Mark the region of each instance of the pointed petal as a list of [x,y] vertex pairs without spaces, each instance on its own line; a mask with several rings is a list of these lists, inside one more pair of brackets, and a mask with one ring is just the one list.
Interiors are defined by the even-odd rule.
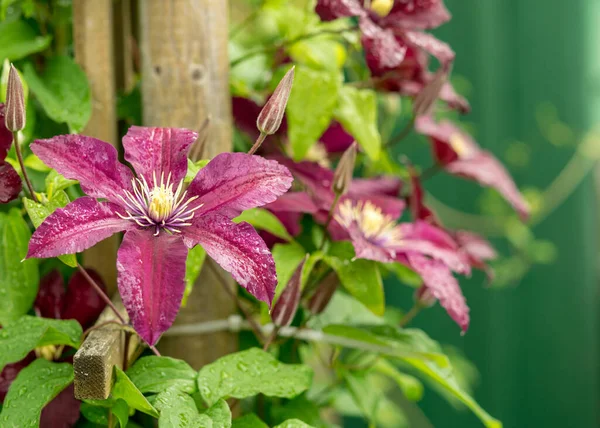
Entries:
[[267,160],[261,157],[239,153],[223,153],[218,155],[200,170],[188,188],[189,197],[199,196],[197,203],[202,203],[203,207],[196,212],[197,217],[208,213],[219,213],[232,218],[237,216],[244,210],[264,205],[273,202],[290,188],[293,179],[287,168],[272,160]]
[[211,215],[196,218],[193,225],[184,229],[184,240],[189,249],[197,244],[201,245],[206,251],[224,270],[228,271],[239,284],[246,289],[259,300],[271,304],[274,294],[277,282],[273,258],[266,245],[251,225],[244,222],[236,224],[223,215]]
[[133,176],[129,168],[119,162],[117,151],[112,145],[94,138],[76,135],[62,135],[46,140],[37,140],[30,146],[32,150],[44,163],[69,179],[78,180],[83,190],[87,195],[98,198],[106,198],[115,203],[120,203],[119,195],[123,189],[130,189]]
[[116,205],[108,202],[101,203],[90,197],[82,197],[72,202],[62,209],[58,209],[47,218],[34,233],[29,243],[27,258],[47,258],[67,254],[74,254],[82,251],[111,236],[116,233],[130,228],[134,224],[130,221],[121,219],[116,213],[120,208]]
[[392,30],[382,28],[375,24],[367,17],[362,17],[359,22],[361,33],[361,41],[365,51],[366,61],[369,67],[375,74],[387,69],[392,69],[399,66],[405,58],[407,51],[407,46],[401,40],[397,39]]
[[275,201],[265,206],[265,208],[271,211],[276,212],[312,213],[311,214],[318,212],[319,208],[313,201],[311,197],[305,192],[289,192],[282,195]]
[[303,277],[302,273],[308,256],[307,255],[298,266],[281,294],[274,305],[271,313],[271,317],[275,325],[280,326],[289,326],[292,322],[294,318],[300,302],[302,287]]
[[398,197],[399,194],[402,187],[402,180],[392,177],[375,177],[377,178],[359,179],[355,179],[353,180],[348,193],[351,196],[360,196],[377,194],[378,195],[384,195],[392,197]]
[[177,184],[185,177],[187,170],[187,157],[190,147],[197,138],[197,134],[191,130],[174,128],[156,128],[132,126],[123,139],[126,160],[131,163],[138,176],[143,176],[150,184],[153,180],[154,173],[159,181],[163,172],[165,181],[171,173],[171,183]]
[[0,203],[6,203],[16,199],[22,188],[22,181],[19,175],[11,165],[0,160]]
[[151,229],[127,231],[117,254],[118,284],[119,291],[132,323],[137,333],[150,345],[154,345],[159,339],[161,334],[171,326],[179,310],[185,287],[184,279],[185,273],[185,264],[188,251],[180,236],[170,235],[164,232],[155,237]]
[[424,284],[429,290],[434,297],[438,299],[449,315],[461,328],[465,333],[468,328],[470,320],[468,307],[457,280],[454,277],[449,269],[442,263],[417,254],[407,254],[408,265],[417,272],[422,277]]
[[439,26],[450,20],[451,16],[444,4],[442,0],[432,0],[428,2],[421,2],[418,0],[407,0],[396,2],[390,14],[380,23],[384,26],[394,26],[405,29],[431,29]]
[[355,16],[362,16],[366,15],[366,12],[361,5],[358,0],[318,0],[314,11],[318,14],[322,21],[331,21],[339,18]]
[[441,41],[431,34],[417,31],[408,31],[403,34],[403,36],[407,42],[422,49],[426,52],[438,59],[443,66],[448,66],[455,60],[455,54],[451,47],[446,43]]
[[6,128],[5,119],[5,105],[0,102],[0,161],[4,161],[10,148],[11,148],[13,137],[12,133]]

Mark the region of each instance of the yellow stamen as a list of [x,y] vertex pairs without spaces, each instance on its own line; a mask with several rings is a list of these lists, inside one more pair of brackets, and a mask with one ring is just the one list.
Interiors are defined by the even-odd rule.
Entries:
[[35,351],[36,357],[40,358],[40,357],[45,359],[49,361],[53,361],[56,354],[57,348],[55,345],[46,345],[41,347],[35,348]]
[[463,136],[457,133],[453,133],[449,138],[449,142],[452,148],[456,153],[459,158],[462,158],[468,155],[471,151],[469,146],[466,142]]
[[385,17],[389,14],[392,9],[394,4],[394,0],[373,0],[370,6],[370,10],[377,14],[377,15],[381,17]]
[[398,243],[402,238],[400,229],[392,217],[383,213],[381,209],[369,201],[361,202],[355,205],[351,200],[347,200],[339,205],[338,212],[335,218],[339,223],[348,228],[355,222],[367,239],[385,239],[388,243]]

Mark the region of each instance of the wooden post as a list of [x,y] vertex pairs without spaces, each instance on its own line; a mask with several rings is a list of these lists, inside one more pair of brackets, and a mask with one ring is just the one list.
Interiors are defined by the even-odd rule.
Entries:
[[[210,115],[210,129],[203,157],[211,157],[230,148],[232,139],[230,98],[229,93],[227,44],[228,40],[228,2],[223,0],[145,0],[140,2],[140,17],[142,72],[142,88],[144,124],[148,126],[183,127],[198,131],[206,118]],[[225,318],[235,311],[235,306],[212,270],[205,267],[185,308],[182,308],[175,323],[180,325]],[[164,354],[184,359],[196,369],[237,348],[235,336],[229,333],[218,333],[194,337],[165,337],[159,343],[159,348]],[[228,280],[227,286],[234,285]]]
[[[91,86],[93,109],[91,118],[82,134],[94,137],[118,146],[115,85],[115,71],[113,27],[113,11],[112,0],[73,0],[73,24],[75,59],[86,73]],[[116,289],[116,281],[117,273],[115,261],[119,240],[116,236],[103,241],[83,253],[83,266],[95,269],[102,277],[111,295]]]

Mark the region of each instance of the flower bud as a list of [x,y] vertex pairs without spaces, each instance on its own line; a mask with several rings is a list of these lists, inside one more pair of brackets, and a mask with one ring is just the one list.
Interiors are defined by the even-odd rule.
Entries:
[[5,122],[6,126],[11,132],[15,132],[23,130],[25,126],[26,119],[23,86],[15,66],[11,65],[8,79],[7,90],[5,115]]
[[339,280],[335,272],[330,272],[321,282],[313,294],[308,301],[307,308],[312,314],[317,315],[323,312],[331,300],[339,284]]
[[371,3],[370,10],[377,14],[378,16],[382,17],[386,17],[391,11],[394,5],[394,0],[373,0]]
[[293,320],[300,302],[302,283],[302,275],[304,266],[308,257],[307,255],[299,265],[276,302],[271,313],[272,319],[274,324],[279,327],[289,326]]
[[355,140],[351,145],[344,153],[340,159],[334,174],[332,186],[333,191],[338,195],[342,195],[346,193],[351,183],[356,160],[357,150],[357,144]]
[[294,76],[294,67],[292,67],[282,79],[269,99],[261,111],[257,119],[257,127],[262,134],[271,135],[277,132],[281,124],[287,103],[291,92]]
[[417,95],[414,100],[413,107],[413,113],[414,117],[425,116],[429,114],[436,101],[438,98],[443,86],[446,82],[450,69],[444,66],[438,69],[432,79]]
[[420,288],[415,291],[414,298],[417,305],[422,308],[427,308],[432,307],[436,303],[437,299],[433,295],[429,289],[429,288],[425,286],[421,286]]

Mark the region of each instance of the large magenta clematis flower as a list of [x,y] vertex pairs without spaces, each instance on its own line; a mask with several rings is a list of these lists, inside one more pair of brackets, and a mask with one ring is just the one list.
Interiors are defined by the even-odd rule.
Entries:
[[12,166],[5,161],[8,152],[11,146],[13,138],[12,133],[6,128],[5,121],[5,108],[4,104],[0,104],[0,203],[6,203],[16,198],[20,192],[22,187],[22,183],[18,174]]
[[241,153],[225,153],[218,155],[199,172],[185,191],[183,182],[187,169],[187,153],[197,134],[185,129],[132,127],[124,138],[125,159],[133,166],[138,176],[117,160],[117,150],[109,144],[90,137],[67,135],[34,142],[30,148],[44,162],[68,178],[78,180],[82,188],[89,196],[78,199],[49,216],[32,236],[27,257],[43,258],[80,252],[118,232],[126,231],[117,256],[118,287],[134,328],[146,342],[155,344],[163,332],[170,327],[179,309],[184,290],[185,263],[188,250],[198,244],[256,298],[271,304],[276,284],[275,265],[265,243],[248,223],[237,224],[231,221],[244,210],[272,202],[290,187],[292,178],[288,170],[276,162]]
[[527,219],[529,215],[529,207],[505,168],[493,154],[480,148],[474,140],[467,134],[463,132],[449,121],[435,122],[431,117],[422,117],[417,119],[415,126],[416,131],[431,138],[433,153],[438,163],[449,173],[477,181],[481,185],[494,188],[514,207],[522,219]]
[[370,202],[361,202],[357,203],[347,200],[340,205],[335,216],[338,224],[345,228],[354,246],[356,257],[373,260],[384,263],[398,262],[407,265],[418,273],[422,278],[423,284],[435,298],[437,298],[453,320],[466,332],[469,324],[469,310],[459,285],[452,272],[470,274],[470,266],[464,254],[451,236],[441,229],[423,221],[416,221],[412,223],[397,223],[398,216],[387,214],[378,206]]

